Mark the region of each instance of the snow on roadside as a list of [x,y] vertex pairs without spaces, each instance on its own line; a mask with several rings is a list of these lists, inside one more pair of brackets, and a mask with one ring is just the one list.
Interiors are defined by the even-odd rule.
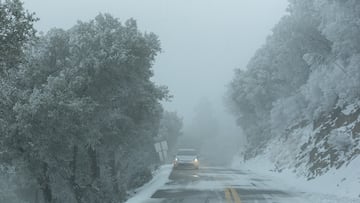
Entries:
[[155,173],[153,179],[140,188],[138,188],[134,191],[135,195],[126,201],[126,203],[135,203],[144,202],[149,199],[155,193],[157,189],[164,185],[168,180],[169,175],[172,169],[172,165],[162,165]]
[[232,167],[237,169],[250,170],[262,175],[265,175],[271,177],[279,183],[279,187],[287,187],[287,189],[294,191],[298,191],[305,194],[308,199],[317,202],[353,202],[360,203],[360,157],[358,157],[349,164],[338,169],[332,169],[323,175],[311,180],[307,180],[306,177],[298,176],[292,171],[288,169],[277,172],[274,170],[275,166],[266,155],[260,155],[250,160],[243,162],[239,157],[235,158]]

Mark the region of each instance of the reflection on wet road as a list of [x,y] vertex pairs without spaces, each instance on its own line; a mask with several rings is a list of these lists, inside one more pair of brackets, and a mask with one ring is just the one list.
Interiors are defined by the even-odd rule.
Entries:
[[274,181],[267,178],[256,175],[249,171],[244,171],[212,167],[204,167],[198,170],[173,170],[169,176],[169,180],[163,187],[158,189],[152,196],[149,202],[170,203],[195,203],[200,202],[209,203],[213,202],[236,203],[259,203],[268,202],[270,203],[297,202],[295,195],[290,192],[277,188],[273,185]]

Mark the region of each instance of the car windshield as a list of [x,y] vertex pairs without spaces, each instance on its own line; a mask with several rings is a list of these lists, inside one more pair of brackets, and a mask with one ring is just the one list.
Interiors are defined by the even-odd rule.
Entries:
[[180,151],[179,150],[178,155],[183,156],[196,156],[196,151],[192,150],[182,150],[184,151]]

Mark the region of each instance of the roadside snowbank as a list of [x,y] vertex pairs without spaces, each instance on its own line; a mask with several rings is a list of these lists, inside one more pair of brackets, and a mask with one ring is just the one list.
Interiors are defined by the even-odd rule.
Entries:
[[137,190],[133,191],[133,196],[125,202],[128,203],[135,203],[144,202],[149,199],[155,193],[157,189],[164,185],[168,180],[169,175],[172,169],[172,165],[163,165],[156,171],[152,180],[141,187],[136,189]]
[[291,187],[298,191],[304,192],[310,194],[314,193],[334,196],[349,198],[358,199],[360,203],[360,157],[358,157],[352,161],[349,165],[336,169],[333,168],[323,175],[308,181],[306,177],[300,176],[295,173],[289,169],[285,169],[280,172],[276,171],[274,165],[266,155],[261,155],[245,162],[238,157],[234,158],[232,166],[234,169],[250,170],[260,174],[269,175],[267,176],[273,177],[281,182],[286,183],[288,187]]

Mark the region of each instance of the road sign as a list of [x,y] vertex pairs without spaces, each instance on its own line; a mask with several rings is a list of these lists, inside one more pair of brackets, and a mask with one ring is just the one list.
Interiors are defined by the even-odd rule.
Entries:
[[161,150],[161,148],[162,150],[160,142],[158,142],[154,144],[156,151],[157,152],[163,151]]
[[154,145],[156,152],[158,152],[159,156],[161,162],[165,162],[166,158],[167,158],[167,154],[168,148],[167,142],[165,139],[164,141],[156,142]]
[[167,141],[162,141],[161,144],[161,148],[165,151],[169,150],[168,149]]

